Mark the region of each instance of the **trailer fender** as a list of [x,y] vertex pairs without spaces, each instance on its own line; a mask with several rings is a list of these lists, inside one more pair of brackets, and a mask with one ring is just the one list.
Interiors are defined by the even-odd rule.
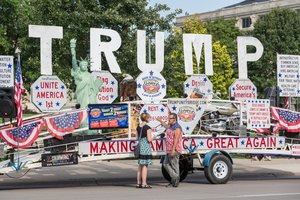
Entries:
[[203,166],[206,167],[208,167],[210,163],[211,158],[215,155],[218,154],[222,154],[229,158],[229,159],[232,165],[233,163],[233,161],[230,155],[226,151],[220,150],[213,150],[209,152],[205,155],[203,162]]

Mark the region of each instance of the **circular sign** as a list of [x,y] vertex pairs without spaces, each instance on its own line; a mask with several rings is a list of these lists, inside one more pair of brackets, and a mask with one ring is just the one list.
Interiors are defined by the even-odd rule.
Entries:
[[256,99],[257,97],[257,90],[255,85],[248,79],[237,79],[230,87],[230,96],[232,99],[233,97],[235,101],[239,101],[243,102],[249,99]]
[[149,70],[142,72],[137,78],[137,93],[142,100],[146,102],[158,102],[163,99],[166,94],[166,81],[162,75],[158,72],[154,70]]
[[102,85],[100,90],[97,95],[97,102],[100,103],[112,103],[118,96],[118,81],[114,78],[110,72],[106,71],[102,71],[100,72],[92,72],[92,74],[94,77],[103,81],[103,85]]
[[40,76],[31,86],[31,95],[33,104],[42,112],[55,112],[60,110],[64,105],[67,101],[67,89],[64,83],[56,76]]
[[194,98],[194,96],[200,97],[205,97],[209,99],[212,99],[213,95],[213,85],[206,75],[202,74],[198,75],[194,75],[189,78],[184,82],[184,86],[185,94],[190,98]]
[[140,114],[145,113],[149,113],[151,117],[150,118],[148,125],[152,128],[152,131],[156,132],[158,131],[157,128],[160,124],[160,122],[156,120],[158,118],[164,121],[167,121],[168,119],[168,108],[160,104],[153,104],[149,105],[145,105],[141,108],[140,113]]

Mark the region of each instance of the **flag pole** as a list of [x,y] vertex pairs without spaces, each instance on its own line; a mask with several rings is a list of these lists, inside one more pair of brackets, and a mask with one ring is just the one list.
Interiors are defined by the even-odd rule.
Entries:
[[[17,151],[18,149],[17,157],[18,161],[17,159],[17,165],[16,167],[18,172],[20,166],[20,162],[19,149],[19,142],[20,132],[20,128],[18,120],[20,120],[19,118],[17,121],[18,136],[17,141]],[[20,67],[21,65],[20,58],[21,50],[18,46],[15,51],[15,52],[17,55],[17,67]],[[19,98],[21,98],[21,102],[20,102],[22,105],[22,92],[20,92],[21,97]],[[22,85],[19,85],[20,89],[22,88]],[[21,106],[21,111],[17,111],[19,112],[22,112],[22,108]]]

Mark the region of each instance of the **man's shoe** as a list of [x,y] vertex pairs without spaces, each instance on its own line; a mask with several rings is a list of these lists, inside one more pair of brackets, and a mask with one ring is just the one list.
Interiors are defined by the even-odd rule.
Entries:
[[171,182],[172,186],[175,187],[176,179],[173,179],[172,177]]
[[178,187],[180,182],[180,178],[179,176],[176,180],[175,178],[175,181],[173,185],[173,187]]
[[173,184],[172,183],[168,183],[170,184],[166,185],[167,189],[169,187],[173,187]]

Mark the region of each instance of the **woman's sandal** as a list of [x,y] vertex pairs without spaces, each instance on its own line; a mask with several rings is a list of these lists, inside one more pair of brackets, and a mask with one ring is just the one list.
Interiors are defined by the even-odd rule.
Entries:
[[141,184],[137,184],[136,187],[137,188],[142,188],[142,185]]
[[142,185],[141,188],[146,189],[150,189],[153,188],[149,185]]

